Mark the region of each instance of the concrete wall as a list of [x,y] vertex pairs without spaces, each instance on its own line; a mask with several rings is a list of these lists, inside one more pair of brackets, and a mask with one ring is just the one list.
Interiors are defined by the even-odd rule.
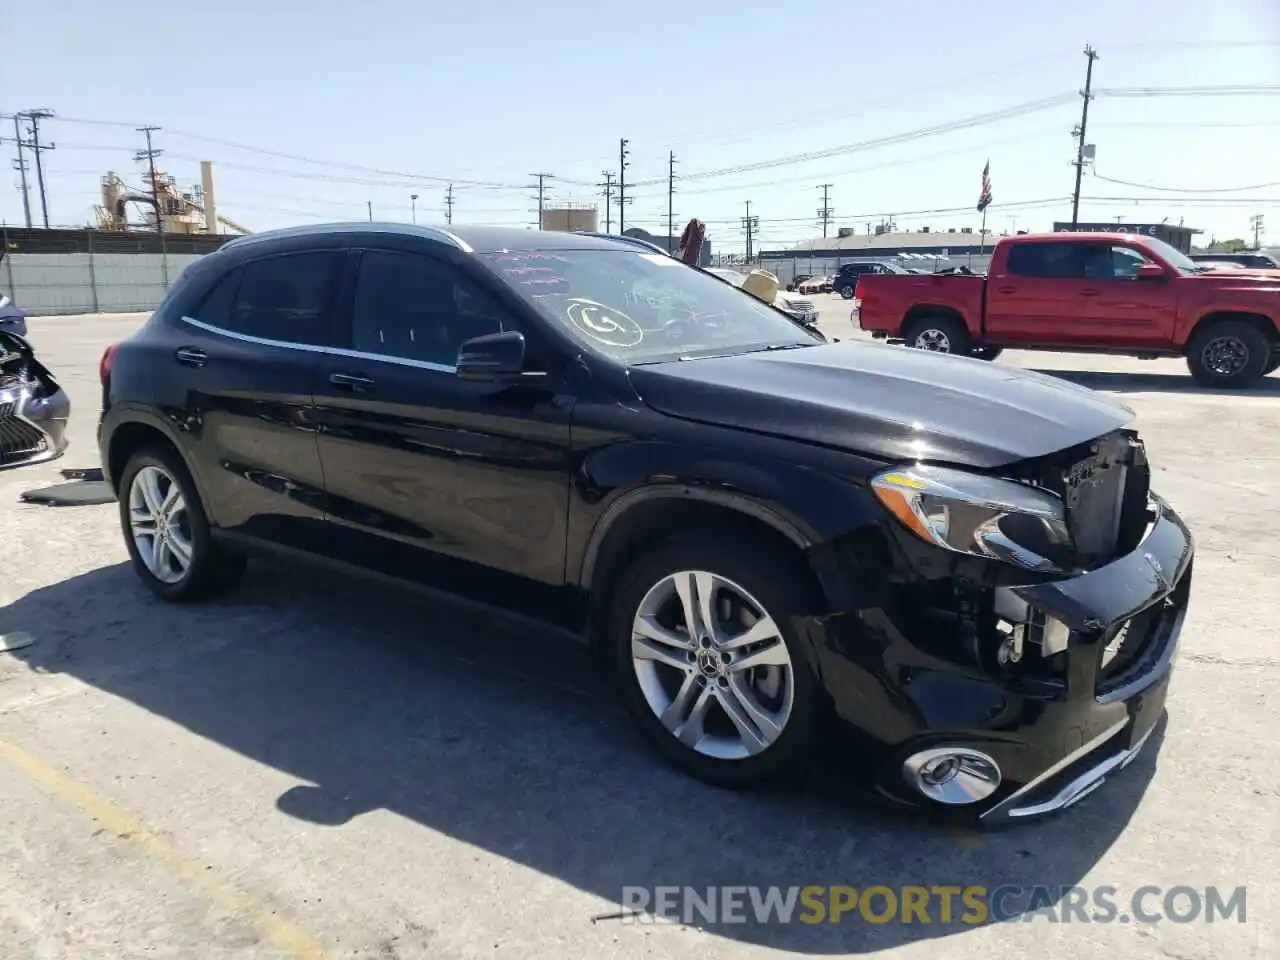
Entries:
[[95,312],[140,312],[154,309],[162,299],[170,282],[176,279],[187,265],[201,258],[196,254],[91,254],[87,253],[35,254],[10,253],[0,260],[0,287],[30,316]]

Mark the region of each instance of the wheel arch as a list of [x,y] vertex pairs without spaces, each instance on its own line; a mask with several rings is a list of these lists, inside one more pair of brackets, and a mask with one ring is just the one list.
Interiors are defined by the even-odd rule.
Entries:
[[587,594],[592,635],[611,589],[632,559],[646,548],[674,534],[701,527],[722,531],[729,530],[772,542],[780,550],[789,552],[802,563],[816,589],[819,584],[804,554],[821,539],[804,521],[744,495],[683,485],[637,488],[617,498],[598,519],[585,546],[577,572],[577,586]]
[[142,411],[121,411],[108,436],[102,465],[105,477],[118,496],[119,479],[130,458],[139,450],[149,446],[158,446],[170,449],[179,457],[196,487],[211,525],[216,526],[211,503],[194,464],[172,426],[159,418]]
[[1280,339],[1280,332],[1275,321],[1263,314],[1254,312],[1224,309],[1211,309],[1203,314],[1190,326],[1181,345],[1184,350],[1188,349],[1193,338],[1204,329],[1227,321],[1240,321],[1255,327],[1275,345]]

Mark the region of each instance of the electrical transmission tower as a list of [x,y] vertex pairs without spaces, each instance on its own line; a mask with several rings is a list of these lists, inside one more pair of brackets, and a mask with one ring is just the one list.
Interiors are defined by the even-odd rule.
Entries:
[[753,257],[753,240],[758,235],[759,225],[759,218],[750,214],[751,201],[746,201],[746,214],[741,220],[746,239],[746,262],[751,264]]
[[625,217],[625,206],[628,201],[625,192],[625,172],[630,166],[628,159],[629,153],[628,147],[629,141],[624,138],[619,140],[619,164],[617,186],[617,191],[619,210],[619,233],[624,233]]
[[1084,54],[1087,59],[1087,65],[1084,89],[1080,92],[1083,102],[1080,124],[1072,132],[1077,138],[1077,155],[1074,163],[1075,173],[1072,207],[1072,228],[1078,226],[1078,214],[1083,172],[1085,161],[1088,109],[1092,96],[1091,89],[1093,66],[1099,55],[1091,46],[1085,45]]
[[668,177],[668,209],[667,213],[668,253],[673,253],[675,244],[673,198],[675,190],[675,172],[676,158],[673,150],[669,154]]
[[156,228],[159,237],[162,260],[162,271],[164,284],[167,289],[169,279],[164,211],[160,199],[160,186],[154,160],[164,151],[154,148],[152,134],[161,128],[154,126],[145,126],[136,129],[145,135],[146,149],[135,153],[135,160],[147,162],[148,166],[153,204],[155,208]]
[[834,211],[829,202],[829,190],[833,185],[828,183],[819,186],[823,193],[823,200],[822,205],[817,211],[819,222],[822,227],[824,239],[828,236],[828,229],[831,222]]
[[605,232],[610,234],[612,222],[612,201],[615,185],[613,172],[609,170],[602,171],[603,182],[597,185],[601,187],[604,199],[605,213]]
[[[27,168],[23,150],[29,150],[33,153],[43,224],[47,230],[50,226],[48,213],[47,196],[42,157],[43,153],[56,148],[56,143],[41,143],[39,121],[55,117],[55,113],[48,109],[34,109],[20,112],[14,116],[15,139],[18,153],[17,169],[20,171],[27,226],[31,227],[29,188],[26,173]],[[27,125],[27,137],[22,136],[21,121],[25,121]]]
[[538,206],[537,211],[538,215],[537,228],[540,230],[544,228],[544,219],[543,214],[544,210],[546,189],[545,184],[546,180],[555,178],[551,173],[535,173],[530,176],[537,178],[537,193],[536,198]]

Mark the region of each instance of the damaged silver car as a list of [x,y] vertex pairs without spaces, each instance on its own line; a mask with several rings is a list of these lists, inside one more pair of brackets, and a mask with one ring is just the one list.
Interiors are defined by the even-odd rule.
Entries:
[[64,454],[67,444],[66,431],[70,410],[70,400],[47,368],[36,359],[34,349],[24,337],[0,327],[0,470],[54,460]]

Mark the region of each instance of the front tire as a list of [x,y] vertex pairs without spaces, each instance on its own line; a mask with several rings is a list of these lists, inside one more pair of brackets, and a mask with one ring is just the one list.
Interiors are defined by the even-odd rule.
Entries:
[[768,782],[795,768],[809,755],[818,687],[807,648],[793,630],[792,617],[804,610],[808,591],[803,573],[776,552],[742,538],[724,538],[708,532],[674,538],[643,554],[622,577],[609,605],[615,611],[608,635],[623,701],[646,740],[672,765],[696,779],[721,787],[748,788]]
[[1273,349],[1270,340],[1257,326],[1241,320],[1226,320],[1196,329],[1187,345],[1187,365],[1194,379],[1204,386],[1220,388],[1236,388],[1250,385],[1265,375],[1272,360]]
[[230,588],[240,577],[246,564],[243,557],[217,545],[211,537],[208,520],[193,480],[176,452],[161,448],[146,448],[132,455],[120,477],[118,502],[121,526],[134,570],[145,585],[158,596],[170,601],[189,601],[210,598]]
[[853,299],[855,290],[854,285],[847,284],[839,288],[839,292],[842,298],[848,300]]

